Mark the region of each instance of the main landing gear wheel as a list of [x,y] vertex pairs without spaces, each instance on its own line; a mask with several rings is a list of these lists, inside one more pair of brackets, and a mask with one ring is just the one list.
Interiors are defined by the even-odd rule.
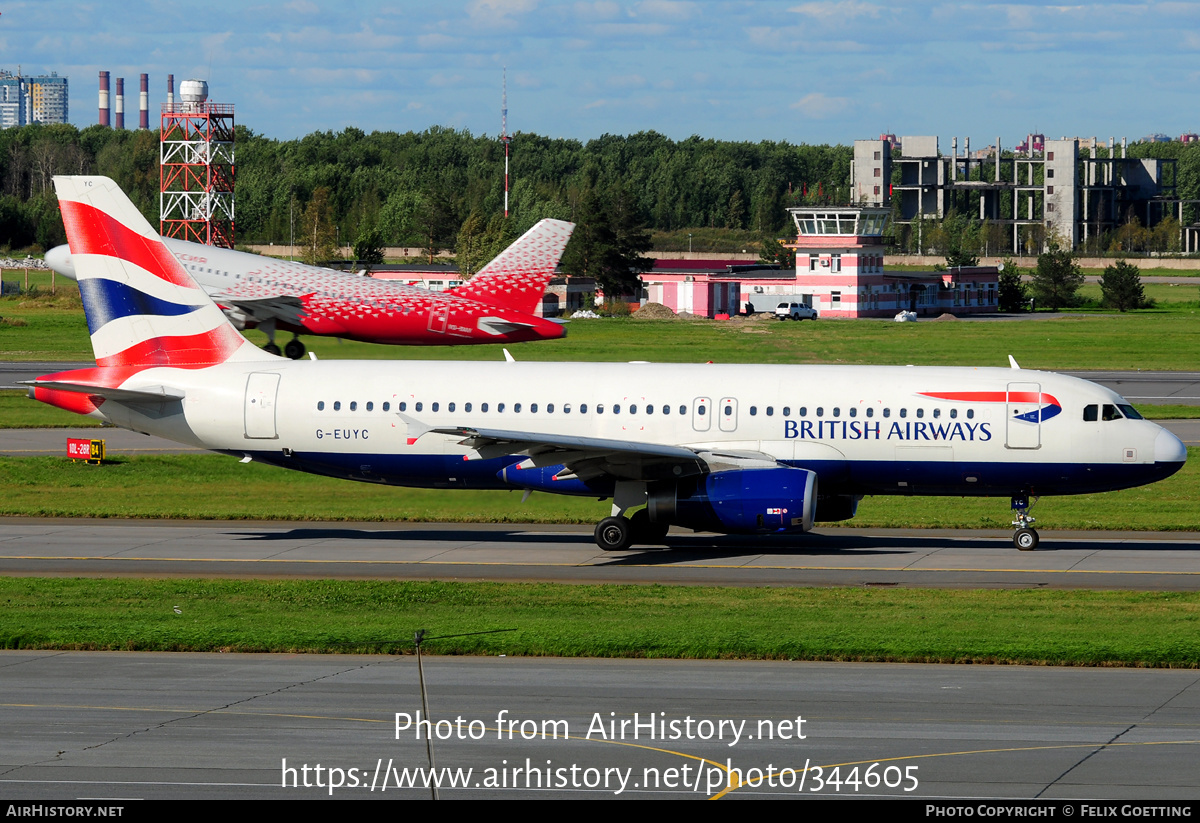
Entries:
[[597,544],[603,551],[620,551],[629,547],[632,542],[632,526],[628,519],[618,516],[604,518],[596,527],[594,535]]
[[268,342],[263,348],[267,353],[278,356],[282,353],[280,349],[274,342]]
[[283,351],[288,358],[295,360],[301,359],[306,354],[306,347],[298,338],[294,338],[286,344]]
[[1032,551],[1036,549],[1039,541],[1039,536],[1036,530],[1031,528],[1020,528],[1014,533],[1013,542],[1016,548],[1021,551]]

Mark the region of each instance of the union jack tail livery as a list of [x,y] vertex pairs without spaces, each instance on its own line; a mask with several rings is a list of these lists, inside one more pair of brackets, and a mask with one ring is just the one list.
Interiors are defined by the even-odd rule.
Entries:
[[118,369],[129,374],[151,367],[201,368],[232,360],[270,360],[275,358],[246,341],[168,251],[157,234],[113,180],[103,177],[54,177],[54,181],[75,266],[97,364],[100,369]]
[[97,367],[43,376],[30,382],[34,398],[66,410],[108,419],[97,410],[108,399],[129,403],[163,402],[182,398],[177,390],[160,384],[136,389],[124,388],[129,379],[155,367],[202,369],[228,361],[278,360],[246,341],[178,263],[148,223],[114,182],[104,177],[54,177],[54,181],[75,266]]
[[574,229],[574,224],[565,221],[545,219],[541,221],[484,267],[464,285],[452,290],[455,295],[501,308],[532,314],[541,300]]

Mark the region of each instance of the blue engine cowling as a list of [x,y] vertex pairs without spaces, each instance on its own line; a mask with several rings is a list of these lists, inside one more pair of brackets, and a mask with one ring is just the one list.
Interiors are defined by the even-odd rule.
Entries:
[[732,533],[804,532],[812,528],[817,500],[817,475],[812,471],[781,466],[776,468],[729,470],[649,489],[649,520],[656,523],[670,523],[693,529]]

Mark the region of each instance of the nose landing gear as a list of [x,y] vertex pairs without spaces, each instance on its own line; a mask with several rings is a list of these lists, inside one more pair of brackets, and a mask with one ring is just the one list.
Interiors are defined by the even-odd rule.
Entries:
[[1038,498],[1034,497],[1031,503],[1027,496],[1014,496],[1011,501],[1011,508],[1016,514],[1012,524],[1015,529],[1013,537],[1014,546],[1021,551],[1034,551],[1039,543],[1039,535],[1032,525],[1036,520],[1030,513]]

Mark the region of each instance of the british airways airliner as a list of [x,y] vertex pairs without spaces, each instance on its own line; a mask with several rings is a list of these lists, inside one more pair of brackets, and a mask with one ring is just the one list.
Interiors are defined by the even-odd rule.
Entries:
[[[375,343],[407,345],[457,345],[558,339],[566,335],[563,324],[534,315],[575,226],[565,221],[543,219],[465,283],[442,293],[406,284],[168,238],[161,241],[198,285],[220,306],[239,330],[254,326],[268,335],[267,352],[281,354],[274,337],[278,331],[294,333],[282,352],[292,359],[300,359],[307,352],[299,334],[337,337]],[[75,268],[69,246],[51,248],[44,258],[57,273],[75,279]]]
[[1016,548],[1032,551],[1039,541],[1029,509],[1038,496],[1101,492],[1152,483],[1180,470],[1187,453],[1179,438],[1143,418],[1114,391],[1079,379],[1037,371],[996,368],[540,363],[291,361],[262,352],[239,335],[113,182],[101,177],[57,177],[55,182],[85,305],[97,366],[31,380],[34,398],[120,426],[276,466],[354,480],[415,487],[531,490],[612,499],[612,513],[595,528],[596,543],[608,551],[662,540],[670,526],[730,533],[806,532],[817,522],[850,519],[865,494],[1010,497]]

